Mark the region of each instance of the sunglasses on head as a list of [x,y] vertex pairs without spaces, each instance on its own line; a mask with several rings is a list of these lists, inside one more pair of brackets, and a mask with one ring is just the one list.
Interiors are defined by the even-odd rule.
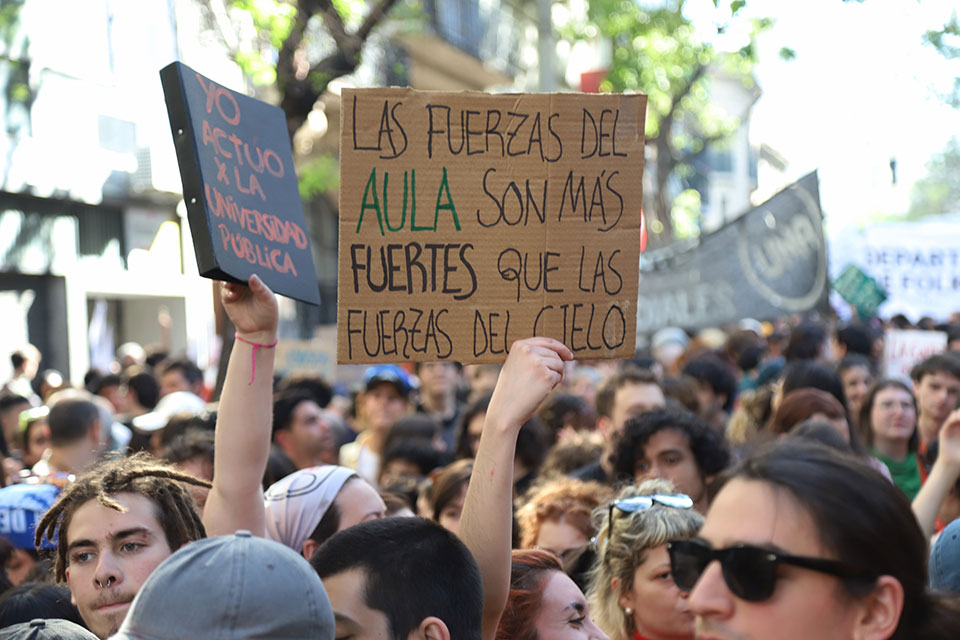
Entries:
[[653,495],[635,496],[614,500],[610,504],[610,509],[608,518],[608,522],[612,528],[614,510],[615,508],[625,513],[632,513],[649,509],[656,504],[664,506],[685,509],[689,509],[693,508],[694,504],[693,500],[688,496],[684,494],[657,494]]
[[746,601],[757,602],[769,599],[773,594],[777,578],[778,565],[787,564],[847,579],[872,580],[877,577],[873,574],[838,561],[791,555],[752,545],[737,545],[723,549],[714,549],[705,542],[698,540],[671,541],[667,545],[671,563],[671,570],[675,584],[683,591],[691,591],[709,564],[716,559],[720,562],[723,576],[727,586],[734,595]]

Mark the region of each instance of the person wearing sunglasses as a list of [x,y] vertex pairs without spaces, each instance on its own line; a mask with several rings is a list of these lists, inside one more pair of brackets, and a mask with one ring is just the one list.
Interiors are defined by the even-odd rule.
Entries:
[[773,639],[944,640],[956,637],[960,624],[960,602],[927,592],[926,541],[903,493],[863,461],[815,443],[789,438],[765,447],[719,478],[719,488],[697,540],[672,540],[668,546],[674,580],[679,588],[690,592],[689,605],[696,618],[697,639]]
[[624,488],[615,500],[598,508],[594,513],[594,519],[600,523],[597,560],[591,573],[591,587],[587,596],[597,624],[614,640],[693,640],[694,620],[687,601],[687,593],[679,589],[673,580],[666,546],[668,541],[688,539],[696,536],[704,518],[693,509],[694,502],[688,495],[678,493],[670,482],[659,478]]

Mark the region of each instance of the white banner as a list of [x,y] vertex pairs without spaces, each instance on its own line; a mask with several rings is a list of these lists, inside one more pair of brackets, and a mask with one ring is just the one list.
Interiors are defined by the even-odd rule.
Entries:
[[946,321],[952,313],[960,310],[960,222],[946,222],[941,219],[935,222],[912,222],[875,224],[861,231],[846,231],[830,235],[828,242],[830,259],[831,279],[835,279],[847,264],[853,263],[875,278],[888,294],[888,299],[877,311],[884,319],[901,312],[914,322],[924,316],[930,316],[939,321]]

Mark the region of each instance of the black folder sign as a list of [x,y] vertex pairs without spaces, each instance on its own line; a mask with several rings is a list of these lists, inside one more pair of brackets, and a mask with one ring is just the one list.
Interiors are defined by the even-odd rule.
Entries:
[[284,113],[281,109],[225,88],[176,61],[160,71],[178,161],[199,271],[205,277],[244,283],[255,272],[274,292],[315,304],[320,303],[319,291],[297,183]]

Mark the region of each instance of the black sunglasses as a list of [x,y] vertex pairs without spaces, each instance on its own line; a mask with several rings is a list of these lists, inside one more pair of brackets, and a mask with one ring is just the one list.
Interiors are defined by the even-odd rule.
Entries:
[[752,545],[738,545],[722,549],[714,549],[701,540],[670,541],[667,545],[674,582],[682,591],[691,591],[709,564],[716,559],[720,562],[723,576],[727,586],[734,595],[746,601],[759,602],[770,598],[773,594],[777,578],[777,568],[779,564],[787,564],[825,573],[846,579],[872,581],[876,579],[875,574],[838,561],[791,555]]

